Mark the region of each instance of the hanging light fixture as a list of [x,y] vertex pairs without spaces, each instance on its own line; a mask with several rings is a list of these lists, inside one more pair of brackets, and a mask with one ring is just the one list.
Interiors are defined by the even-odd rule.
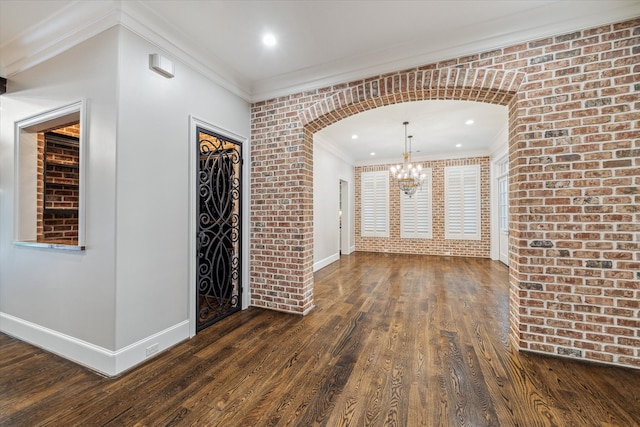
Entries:
[[399,187],[404,193],[410,197],[420,189],[424,183],[426,178],[426,174],[422,173],[422,165],[415,166],[411,164],[411,140],[412,136],[407,136],[407,126],[409,123],[405,121],[403,124],[405,128],[405,146],[403,156],[403,164],[391,167],[390,171],[391,175],[397,179]]

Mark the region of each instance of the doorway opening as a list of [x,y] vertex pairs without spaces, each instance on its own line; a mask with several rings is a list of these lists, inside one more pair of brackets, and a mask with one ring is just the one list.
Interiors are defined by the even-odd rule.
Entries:
[[197,332],[241,309],[242,289],[241,283],[242,259],[241,237],[242,163],[242,143],[203,128],[197,126],[197,184],[196,279]]
[[[271,308],[275,297],[287,301],[277,306],[278,310],[305,315],[313,308],[313,286],[315,217],[313,212],[314,200],[314,140],[317,132],[348,117],[379,107],[423,100],[455,100],[480,102],[507,107],[509,123],[513,123],[518,114],[513,107],[516,103],[515,96],[525,76],[524,72],[462,66],[430,69],[414,69],[365,80],[343,88],[336,88],[319,95],[317,100],[302,108],[282,105],[282,113],[287,111],[298,120],[289,129],[280,130],[278,122],[274,120],[267,123],[254,134],[251,146],[252,158],[272,158],[275,154],[291,159],[289,164],[297,172],[294,180],[288,175],[274,178],[275,182],[257,179],[261,173],[252,171],[252,204],[261,205],[260,212],[252,211],[252,221],[263,221],[269,218],[283,218],[283,224],[291,224],[290,230],[282,236],[294,242],[288,245],[292,255],[287,256],[283,264],[281,252],[268,253],[264,250],[251,260],[251,302],[254,306]],[[269,189],[281,185],[286,188],[295,181],[294,191],[286,191],[289,203],[301,207],[299,216],[294,221],[282,216],[280,204],[268,204]],[[273,117],[271,111],[279,111],[275,101],[265,101],[263,105],[254,107],[253,111],[265,112],[267,117]],[[280,234],[274,232],[266,235],[251,236],[251,246],[259,247]],[[284,267],[273,271],[282,274],[277,278],[267,270],[277,262]],[[509,133],[509,150],[515,150],[515,134]],[[275,135],[281,135],[288,144],[274,144]],[[356,221],[360,214],[356,200],[353,211]],[[511,312],[516,326],[519,313],[514,308]],[[359,185],[354,176],[354,189]]]
[[15,155],[17,189],[16,206],[16,220],[14,224],[14,240],[17,244],[71,250],[84,250],[84,140],[84,134],[86,127],[81,125],[84,120],[84,102],[81,101],[45,112],[16,123],[18,137]]

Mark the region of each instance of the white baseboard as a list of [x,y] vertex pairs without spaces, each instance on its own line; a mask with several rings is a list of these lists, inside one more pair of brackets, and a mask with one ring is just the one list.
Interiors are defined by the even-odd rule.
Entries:
[[337,253],[319,261],[313,265],[313,272],[315,272],[320,269],[338,260],[339,258],[339,254]]
[[[121,349],[112,351],[76,338],[10,315],[5,313],[0,313],[0,331],[9,335],[87,367],[108,376],[115,376],[137,365],[180,342],[189,338],[189,320],[184,321]],[[147,347],[154,347],[153,352],[147,356]]]

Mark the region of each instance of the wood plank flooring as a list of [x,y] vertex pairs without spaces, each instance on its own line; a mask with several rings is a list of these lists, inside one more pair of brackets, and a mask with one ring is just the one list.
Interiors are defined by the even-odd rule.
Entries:
[[104,378],[88,370],[0,333],[0,426],[441,426],[640,426],[640,371],[590,364],[518,352],[511,347],[508,335],[508,270],[499,263],[481,259],[354,253],[315,273],[315,308],[306,318],[253,308],[235,314],[118,378]]

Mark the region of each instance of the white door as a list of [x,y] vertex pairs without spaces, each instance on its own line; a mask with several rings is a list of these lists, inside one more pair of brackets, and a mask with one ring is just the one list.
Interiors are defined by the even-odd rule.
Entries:
[[499,216],[499,260],[509,266],[509,233],[508,202],[508,176],[504,175],[498,179],[499,198],[498,202],[499,204],[498,208]]

